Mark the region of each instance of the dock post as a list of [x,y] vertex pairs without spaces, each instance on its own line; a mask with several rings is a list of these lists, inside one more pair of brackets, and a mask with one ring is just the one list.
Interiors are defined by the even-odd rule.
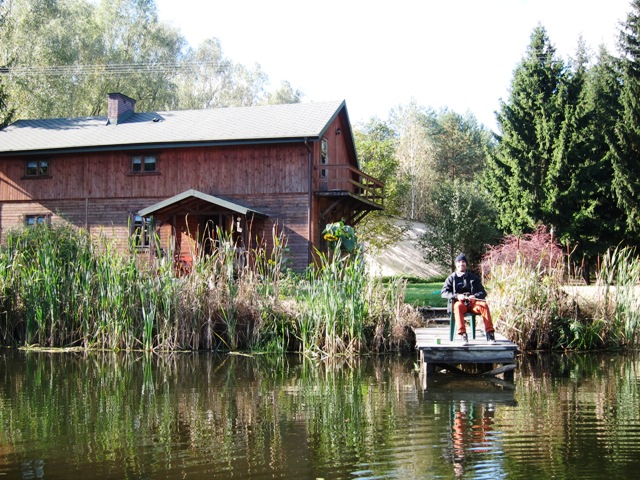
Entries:
[[421,365],[420,369],[422,382],[422,390],[425,391],[427,390],[427,364],[424,357],[424,352],[423,350],[419,350],[420,354],[420,363]]
[[429,376],[435,374],[435,364],[427,362],[425,358],[425,354],[424,350],[420,350],[420,357],[421,366],[420,370],[422,379],[422,387],[423,391],[427,391],[427,380]]

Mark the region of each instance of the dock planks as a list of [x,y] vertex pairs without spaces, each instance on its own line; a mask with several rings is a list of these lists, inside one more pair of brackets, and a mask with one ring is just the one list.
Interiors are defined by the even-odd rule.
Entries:
[[517,345],[511,342],[505,337],[497,332],[495,333],[496,343],[492,344],[486,341],[485,334],[478,331],[474,340],[469,332],[469,342],[464,346],[459,338],[454,338],[454,342],[449,340],[449,326],[444,327],[435,327],[415,328],[416,342],[416,349],[418,350],[421,362],[421,369],[424,374],[423,386],[426,390],[426,375],[435,372],[435,365],[453,366],[463,364],[501,364],[503,367],[493,368],[495,374],[504,373],[507,378],[515,367],[515,355],[518,350]]

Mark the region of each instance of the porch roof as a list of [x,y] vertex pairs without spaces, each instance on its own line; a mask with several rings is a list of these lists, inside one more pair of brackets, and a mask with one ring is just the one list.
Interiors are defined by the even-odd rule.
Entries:
[[230,201],[192,189],[186,191],[147,207],[138,211],[139,215],[144,217],[174,211],[182,206],[193,205],[194,201],[220,207],[245,216],[251,214],[257,218],[266,218],[268,215]]

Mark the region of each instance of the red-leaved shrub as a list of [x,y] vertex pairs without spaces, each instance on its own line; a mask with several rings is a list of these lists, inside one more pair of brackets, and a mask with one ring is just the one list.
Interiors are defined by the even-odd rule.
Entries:
[[539,270],[541,274],[557,273],[563,264],[563,252],[560,246],[554,242],[553,234],[548,232],[546,226],[540,224],[533,233],[520,236],[510,235],[505,236],[501,244],[489,248],[488,252],[482,257],[481,267],[484,278],[490,275],[492,266],[498,265],[513,264],[518,260],[525,265]]

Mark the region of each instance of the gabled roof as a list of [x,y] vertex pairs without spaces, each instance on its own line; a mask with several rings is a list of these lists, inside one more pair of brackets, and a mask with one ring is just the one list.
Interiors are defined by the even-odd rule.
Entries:
[[209,195],[193,189],[190,189],[186,191],[138,211],[139,215],[144,217],[161,213],[165,213],[177,207],[178,208],[186,203],[192,204],[194,200],[213,205],[235,212],[242,215],[252,214],[256,217],[266,219],[267,215],[257,211],[215,196]]
[[47,119],[35,120],[19,120],[0,131],[0,156],[15,154],[38,154],[58,152],[74,152],[108,150],[129,150],[150,148],[242,143],[258,143],[312,140],[320,138],[333,120],[342,112],[347,117],[345,101],[335,101],[246,107],[235,107],[211,109],[160,112],[133,113],[124,123],[108,124],[106,116],[94,117]]

